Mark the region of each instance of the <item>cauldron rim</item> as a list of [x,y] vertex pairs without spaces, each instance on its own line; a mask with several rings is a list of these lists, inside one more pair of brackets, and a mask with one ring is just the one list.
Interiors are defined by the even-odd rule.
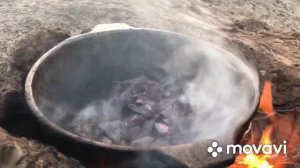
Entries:
[[[25,84],[25,92],[26,100],[32,112],[37,119],[44,125],[57,133],[72,139],[73,140],[82,143],[92,145],[96,147],[101,147],[118,150],[125,151],[145,151],[160,150],[165,148],[169,148],[169,149],[183,146],[188,145],[192,145],[193,143],[182,144],[178,145],[169,146],[165,146],[153,148],[142,149],[130,146],[114,145],[109,145],[98,141],[94,141],[90,139],[77,135],[64,129],[48,119],[39,108],[35,101],[33,94],[32,87],[32,83],[35,76],[35,73],[44,62],[46,62],[49,57],[54,56],[51,54],[59,50],[64,46],[72,43],[78,41],[91,37],[96,36],[101,34],[103,35],[111,33],[119,32],[119,33],[131,31],[144,31],[156,33],[161,33],[179,37],[182,38],[188,39],[192,41],[204,43],[224,51],[229,54],[236,57],[231,53],[218,46],[206,41],[178,33],[160,30],[155,29],[143,28],[130,28],[128,29],[110,30],[99,32],[93,32],[77,35],[69,38],[65,40],[58,44],[48,51],[41,56],[33,66],[27,76]],[[240,123],[240,127],[237,127],[237,129],[249,122],[249,120],[257,108],[259,95],[257,88],[257,92],[254,99],[253,103],[252,108],[249,113],[248,116],[244,121]],[[203,141],[203,143],[211,142],[213,140],[209,139],[211,140]],[[232,143],[236,142],[236,138],[232,139]],[[240,130],[235,130],[235,136]],[[259,81],[257,79],[257,86],[259,85]],[[241,59],[241,63],[243,63]]]

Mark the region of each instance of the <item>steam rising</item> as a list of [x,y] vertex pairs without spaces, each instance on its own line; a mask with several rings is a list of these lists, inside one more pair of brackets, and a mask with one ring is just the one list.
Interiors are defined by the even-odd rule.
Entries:
[[[182,83],[181,88],[183,90],[178,99],[181,103],[188,104],[192,108],[192,113],[190,117],[192,126],[188,129],[182,127],[182,131],[187,133],[184,138],[189,140],[183,143],[201,142],[211,139],[215,139],[224,142],[232,141],[238,128],[251,116],[257,102],[258,96],[258,78],[255,69],[245,61],[223,49],[203,41],[186,41],[174,34],[174,39],[167,36],[162,38],[167,47],[162,53],[167,55],[161,55],[163,61],[156,61],[157,57],[163,49],[157,46],[157,39],[149,36],[155,36],[151,33],[141,36],[141,32],[137,32],[138,37],[126,38],[119,40],[116,38],[109,42],[121,46],[123,50],[127,44],[132,45],[137,45],[136,50],[142,49],[138,52],[143,53],[147,56],[138,57],[128,55],[128,69],[137,64],[154,67],[153,71],[163,72],[159,75],[163,83],[170,83],[176,87],[169,78]],[[110,97],[106,97],[102,95],[92,101],[87,103],[82,109],[74,108],[72,103],[66,100],[66,105],[55,104],[55,107],[51,106],[53,102],[48,102],[48,98],[39,98],[44,111],[47,117],[52,121],[66,129],[74,133],[87,138],[92,138],[94,134],[100,134],[100,132],[94,131],[94,127],[103,127],[101,124],[111,121],[121,119],[120,111],[124,105],[124,100],[126,96],[126,91],[119,95],[114,95]],[[66,91],[72,91],[71,95],[80,96],[74,99],[76,103],[80,102],[90,95],[83,95],[81,100],[81,95],[77,93],[72,93],[78,88],[83,87],[82,80],[89,79],[95,79],[96,73],[91,75],[86,73],[97,70],[98,63],[92,64],[98,60],[89,60],[84,57],[85,53],[79,53],[73,58],[85,60],[80,69],[73,68],[80,74],[85,75],[82,79],[76,79],[81,75],[69,71],[64,66],[56,65],[63,71],[63,75],[59,74],[60,80],[72,73],[76,74],[70,78],[73,82]],[[57,85],[57,90],[44,92],[44,95],[50,95],[56,102],[58,98],[65,100],[66,93],[56,93],[68,85],[70,81],[65,82],[63,81]],[[111,52],[115,49],[113,47],[108,49],[112,57],[108,65],[104,65],[108,75],[111,67],[116,68],[120,65],[118,61],[114,62],[118,57],[122,51]],[[53,82],[47,82],[57,80],[54,74],[61,71],[56,69],[52,74],[44,77],[45,83],[49,85],[46,89],[44,85],[39,84],[40,93],[49,88]],[[96,49],[92,47],[94,53],[91,59],[99,59],[97,55],[100,51],[105,49]],[[118,72],[114,68],[110,75],[113,76],[112,80],[118,80]],[[183,119],[177,118],[177,123],[184,123]],[[142,44],[136,41],[146,40],[143,38],[149,38]],[[148,147],[150,143],[145,143],[142,147]],[[77,67],[77,59],[72,66]],[[92,90],[96,88],[97,84],[93,84]],[[152,65],[153,59],[157,65]],[[160,32],[155,35],[164,35]],[[142,76],[148,74],[139,74]],[[99,141],[105,141],[101,138]],[[73,59],[69,55],[69,59]],[[137,69],[137,65],[133,70]],[[110,38],[103,38],[107,40]],[[104,57],[100,59],[107,59]]]
[[[184,76],[193,76],[193,79],[187,81],[184,93],[185,101],[191,104],[194,112],[193,130],[197,135],[193,142],[198,142],[207,139],[216,139],[224,142],[232,140],[235,133],[232,129],[239,127],[239,123],[245,122],[249,117],[255,105],[254,101],[258,94],[258,80],[256,72],[252,66],[241,60],[241,59],[222,49],[217,50],[210,45],[205,43],[200,43],[201,48],[197,48],[194,46],[186,46],[178,50],[174,59],[165,65],[169,72],[180,78],[184,78]],[[176,71],[172,71],[172,69],[177,69]],[[185,54],[185,58],[181,56]]]
[[[166,79],[175,79],[181,82],[183,91],[177,99],[182,103],[189,104],[193,112],[189,117],[192,118],[190,130],[181,130],[186,133],[184,138],[189,140],[183,143],[203,142],[212,139],[225,143],[231,143],[239,128],[252,114],[258,100],[258,79],[256,69],[240,56],[229,53],[233,49],[227,46],[223,49],[205,42],[184,44],[176,49],[167,48],[172,56],[168,61],[154,66],[168,75]],[[66,93],[64,89],[73,91],[79,88],[85,87],[89,90],[88,86],[82,86],[82,81],[98,73],[90,72],[98,70],[99,62],[109,60],[108,68],[117,57],[111,58],[94,56],[103,53],[112,56],[117,53],[120,58],[127,45],[135,45],[134,49],[146,48],[147,52],[161,49],[156,39],[148,36],[158,34],[152,33],[139,38],[133,37],[122,39],[123,36],[103,37],[104,41],[92,39],[82,39],[81,46],[73,45],[80,48],[65,47],[71,51],[57,52],[62,57],[54,57],[51,64],[45,60],[48,64],[39,74],[40,82],[36,79],[37,87],[34,94],[36,103],[40,111],[50,120],[62,128],[88,139],[92,139],[91,132],[85,129],[91,129],[94,135],[100,133],[94,130],[94,126],[101,126],[108,121],[121,119],[120,113],[126,95],[114,95],[103,99],[102,95],[90,102],[83,107],[75,105],[86,97],[91,98],[86,95],[81,95],[85,90],[74,94]],[[134,12],[138,14],[143,25],[182,33],[218,44],[225,44],[222,38],[224,34],[218,31],[220,24],[215,16],[205,8],[194,4],[194,1],[160,0],[156,1],[136,0],[127,1],[133,6]],[[139,167],[146,167],[144,160],[155,165],[156,157],[146,154],[137,158]],[[146,58],[147,61],[141,63],[146,65],[155,58],[147,58],[143,55],[140,57],[132,56],[125,56],[133,61],[137,60],[136,64],[140,64],[140,58]],[[171,38],[165,41],[169,36],[162,37],[163,42],[171,44],[180,38]],[[140,147],[164,146],[169,144],[150,144],[146,142]],[[202,162],[201,158],[187,158],[188,161]],[[123,59],[123,63],[129,66],[135,64]],[[70,94],[76,96],[73,100],[68,100]],[[111,73],[122,73],[114,68]],[[177,123],[184,123],[181,119],[177,117]],[[58,77],[61,81],[66,78],[66,82],[56,81]],[[107,140],[100,139],[98,140],[107,144]],[[89,123],[92,128],[87,128],[86,123]],[[166,160],[162,159],[162,164],[166,164]],[[114,45],[119,46],[117,52]],[[100,45],[92,42],[100,42]],[[124,145],[121,141],[118,145]],[[139,39],[135,41],[131,39]],[[49,73],[45,71],[53,71]]]
[[[193,129],[188,131],[195,133],[195,137],[191,137],[193,143],[209,139],[216,139],[224,142],[232,140],[235,133],[233,129],[241,126],[239,124],[244,122],[248,119],[256,105],[258,96],[258,79],[256,69],[246,61],[240,53],[226,43],[223,38],[225,34],[218,29],[224,26],[220,21],[226,22],[204,7],[201,1],[178,1],[160,0],[156,1],[136,0],[130,0],[131,4],[135,12],[145,20],[146,24],[153,25],[158,28],[179,32],[208,41],[221,46],[225,48],[226,50],[220,48],[216,50],[216,47],[202,41],[198,44],[190,44],[177,49],[174,53],[174,58],[161,67],[168,73],[178,79],[185,81],[184,92],[181,98],[182,101],[190,104],[194,112]],[[227,51],[235,51],[234,55]]]
[[[174,57],[159,68],[171,77],[183,82],[183,92],[178,100],[191,106],[193,113],[191,114],[192,122],[192,126],[190,130],[182,130],[190,134],[184,134],[189,141],[184,143],[192,143],[204,141],[210,139],[216,139],[224,142],[231,141],[236,134],[235,129],[240,127],[242,123],[246,121],[250,116],[255,106],[258,93],[258,80],[255,69],[237,57],[226,51],[204,42],[199,42],[199,44],[195,44],[183,46],[174,51]],[[108,99],[95,101],[88,105],[75,116],[73,122],[68,127],[75,128],[87,122],[97,124],[121,119],[120,112],[122,109],[126,95],[114,95]],[[92,135],[85,134],[75,129],[75,132],[87,137]],[[157,146],[146,142],[141,147]],[[177,123],[184,123],[183,119],[177,118]]]

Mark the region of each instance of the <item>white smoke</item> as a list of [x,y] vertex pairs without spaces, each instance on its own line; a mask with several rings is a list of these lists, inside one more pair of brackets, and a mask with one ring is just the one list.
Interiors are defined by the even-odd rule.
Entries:
[[[232,140],[238,128],[249,118],[256,105],[258,96],[258,79],[256,70],[239,56],[236,56],[222,49],[204,42],[197,44],[191,44],[182,47],[173,52],[174,56],[171,60],[161,67],[163,69],[174,78],[185,81],[184,92],[180,99],[183,103],[188,103],[192,106],[193,112],[193,125],[191,130],[185,130],[192,133],[191,142],[199,142],[211,139],[219,139],[224,142]],[[181,1],[164,1],[130,0],[129,3],[131,3],[134,10],[146,23],[143,25],[180,32],[196,37],[208,39],[214,43],[221,44],[224,42],[222,38],[215,38],[218,33],[217,29],[220,24],[215,21],[215,16],[210,12],[200,6],[194,6],[189,1],[185,1],[181,5]],[[122,106],[122,101],[115,104],[115,100],[110,99],[106,100],[99,100],[88,105],[79,112],[74,118],[72,125],[75,126],[90,120],[93,122],[106,122],[113,119],[120,119],[117,112],[121,111]],[[55,114],[62,114],[56,116],[50,120],[58,122],[67,115],[64,109],[59,109]],[[192,5],[194,7],[202,13],[201,17],[195,15],[195,13],[185,10]],[[179,4],[180,12],[171,8]],[[213,30],[214,34],[207,33]]]
[[251,116],[256,106],[259,93],[258,90],[258,77],[255,69],[249,64],[238,57],[222,49],[205,42],[200,42],[199,44],[185,46],[174,52],[175,54],[174,58],[163,67],[171,74],[184,80],[185,76],[192,76],[192,79],[186,80],[185,90],[183,95],[184,101],[189,103],[194,111],[192,132],[196,134],[195,137],[194,142],[199,142],[211,139],[218,139],[223,142],[232,141],[238,128]]

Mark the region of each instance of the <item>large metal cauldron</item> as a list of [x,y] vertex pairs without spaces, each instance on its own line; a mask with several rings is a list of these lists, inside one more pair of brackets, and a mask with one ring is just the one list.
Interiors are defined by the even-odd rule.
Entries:
[[[90,167],[208,167],[214,166],[221,167],[231,162],[234,157],[223,153],[219,154],[217,158],[213,158],[206,150],[214,138],[221,144],[235,143],[240,134],[243,127],[249,120],[255,111],[258,101],[258,80],[255,74],[250,74],[251,70],[247,64],[225,50],[211,44],[174,33],[148,29],[134,28],[121,24],[114,25],[101,25],[93,32],[72,37],[59,44],[42,56],[35,64],[28,75],[26,83],[26,98],[33,113],[40,121],[43,139],[47,142],[56,146],[62,151],[81,160]],[[180,80],[191,80],[196,77],[198,72],[211,68],[206,65],[210,60],[209,52],[221,54],[225,58],[219,66],[225,69],[230,69],[234,80],[239,84],[244,81],[238,88],[230,87],[223,89],[237,93],[240,97],[231,99],[237,103],[247,94],[248,101],[245,106],[245,110],[239,114],[228,111],[227,117],[218,119],[216,123],[210,123],[202,130],[208,130],[213,125],[222,128],[222,122],[229,122],[231,129],[203,139],[194,143],[155,149],[141,150],[130,147],[114,145],[108,145],[78,136],[62,128],[55,123],[55,117],[66,111],[72,112],[81,109],[88,103],[105,96],[111,88],[113,82],[136,77],[142,74],[153,75],[162,69],[167,73],[176,77]],[[213,116],[218,116],[218,107],[216,110],[211,112]],[[197,57],[191,62],[184,60]],[[201,75],[209,75],[208,71]],[[227,106],[235,106],[229,102]],[[190,53],[190,45],[193,49]]]

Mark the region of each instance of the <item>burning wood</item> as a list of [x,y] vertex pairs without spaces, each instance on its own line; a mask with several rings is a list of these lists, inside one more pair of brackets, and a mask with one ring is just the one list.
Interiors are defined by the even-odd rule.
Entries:
[[[92,117],[83,110],[75,119],[73,130],[80,135],[109,144],[133,145],[139,147],[154,147],[168,145],[173,145],[187,143],[189,139],[177,138],[185,130],[189,130],[191,124],[189,124],[191,109],[189,105],[181,102],[180,100],[182,89],[180,83],[170,78],[165,79],[160,82],[152,81],[145,77],[140,77],[133,79],[124,81],[116,84],[114,88],[106,102],[101,104],[101,107],[93,108],[91,109],[102,109],[100,110],[93,111],[94,116]],[[81,120],[79,126],[77,126],[78,120]],[[80,116],[90,116],[86,118]]]
[[[298,132],[294,127],[296,119],[297,118],[296,113],[292,113],[280,114],[275,112],[273,108],[272,101],[272,95],[271,82],[267,81],[266,80],[263,90],[259,106],[260,111],[258,116],[251,122],[249,131],[246,132],[242,140],[242,144],[269,145],[277,146],[278,148],[282,148],[282,145],[286,145],[287,149],[281,150],[281,154],[273,151],[269,151],[268,154],[264,153],[256,154],[252,153],[247,155],[243,154],[239,154],[236,158],[235,163],[228,168],[282,168],[294,162],[292,157],[296,143],[298,140]],[[263,131],[260,130],[263,129]]]

